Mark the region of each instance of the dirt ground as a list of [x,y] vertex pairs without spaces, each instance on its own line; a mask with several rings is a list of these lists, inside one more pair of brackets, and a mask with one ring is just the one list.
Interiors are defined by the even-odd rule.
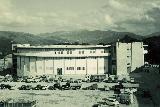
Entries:
[[[41,91],[33,90],[26,90],[28,91],[20,90],[0,90],[0,100],[9,98],[18,99],[35,100],[37,101],[36,107],[92,107],[92,106],[103,98],[111,96],[114,94],[112,91],[106,92],[107,91],[89,90],[62,90],[64,91],[58,90],[39,90]],[[134,103],[128,106],[129,105],[122,105],[121,103],[120,107],[139,107],[139,104],[137,104],[137,99],[134,95]],[[143,107],[153,107],[149,104],[147,104],[147,105]],[[145,104],[144,101],[143,103]]]

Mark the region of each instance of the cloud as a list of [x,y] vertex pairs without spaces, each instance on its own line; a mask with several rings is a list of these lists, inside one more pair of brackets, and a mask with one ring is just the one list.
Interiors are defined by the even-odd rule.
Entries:
[[75,2],[74,0],[70,0],[70,2],[65,2],[65,0],[58,1],[54,0],[46,0],[48,1],[40,0],[35,0],[34,2],[31,0],[27,1],[23,0],[0,0],[0,30],[8,30],[21,31],[35,33],[50,32],[64,30],[76,30],[80,29],[95,30],[112,30],[126,32],[132,32],[138,34],[144,35],[155,32],[159,31],[160,27],[160,13],[159,15],[160,9],[160,1],[156,0],[137,0],[133,1],[125,0],[84,0]]

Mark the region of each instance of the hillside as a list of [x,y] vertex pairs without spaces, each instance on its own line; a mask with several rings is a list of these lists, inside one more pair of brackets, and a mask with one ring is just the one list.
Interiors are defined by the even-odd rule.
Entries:
[[4,54],[0,56],[2,57],[10,53],[11,53],[11,42],[14,43],[22,43],[20,44],[28,43],[32,45],[36,45],[41,44],[41,45],[50,44],[71,43],[82,43],[97,44],[101,43],[106,44],[112,43],[119,40],[121,41],[128,40],[126,41],[135,40],[142,40],[143,38],[142,36],[136,35],[132,33],[126,32],[105,31],[101,31],[97,30],[93,31],[81,30],[79,31],[65,31],[49,33],[44,33],[35,35],[33,34],[21,32],[2,31],[0,31],[0,52],[1,52]]
[[11,53],[11,43],[19,43],[21,44],[28,43],[33,45],[38,44],[48,44],[57,43],[57,41],[53,39],[54,40],[44,40],[47,38],[40,37],[36,37],[35,35],[27,33],[19,32],[4,31],[0,31],[0,53],[1,51],[3,55],[1,55],[0,59],[1,58],[6,55],[10,53]]
[[123,32],[107,31],[102,31],[98,30],[92,31],[85,30],[81,30],[81,31],[63,32],[60,32],[46,33],[39,34],[39,36],[44,37],[44,36],[50,38],[55,39],[53,38],[58,38],[62,40],[65,40],[71,42],[75,42],[84,43],[95,44],[102,43],[106,44],[111,43],[123,38],[127,35],[132,38],[134,38],[138,40],[142,40],[143,38],[142,36],[136,35],[132,33],[127,32]]

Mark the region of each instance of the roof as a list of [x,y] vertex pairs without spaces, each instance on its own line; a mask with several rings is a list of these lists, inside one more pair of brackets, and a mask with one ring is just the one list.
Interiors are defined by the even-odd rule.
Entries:
[[106,48],[112,46],[110,45],[46,45],[32,46],[28,46],[20,45],[22,46],[17,46],[17,48],[57,48],[55,49],[64,48],[76,48],[74,49],[81,48]]

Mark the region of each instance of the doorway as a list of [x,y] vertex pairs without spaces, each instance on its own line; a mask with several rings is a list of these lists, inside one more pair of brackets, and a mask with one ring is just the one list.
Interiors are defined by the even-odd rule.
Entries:
[[62,75],[62,68],[57,68],[57,75]]

